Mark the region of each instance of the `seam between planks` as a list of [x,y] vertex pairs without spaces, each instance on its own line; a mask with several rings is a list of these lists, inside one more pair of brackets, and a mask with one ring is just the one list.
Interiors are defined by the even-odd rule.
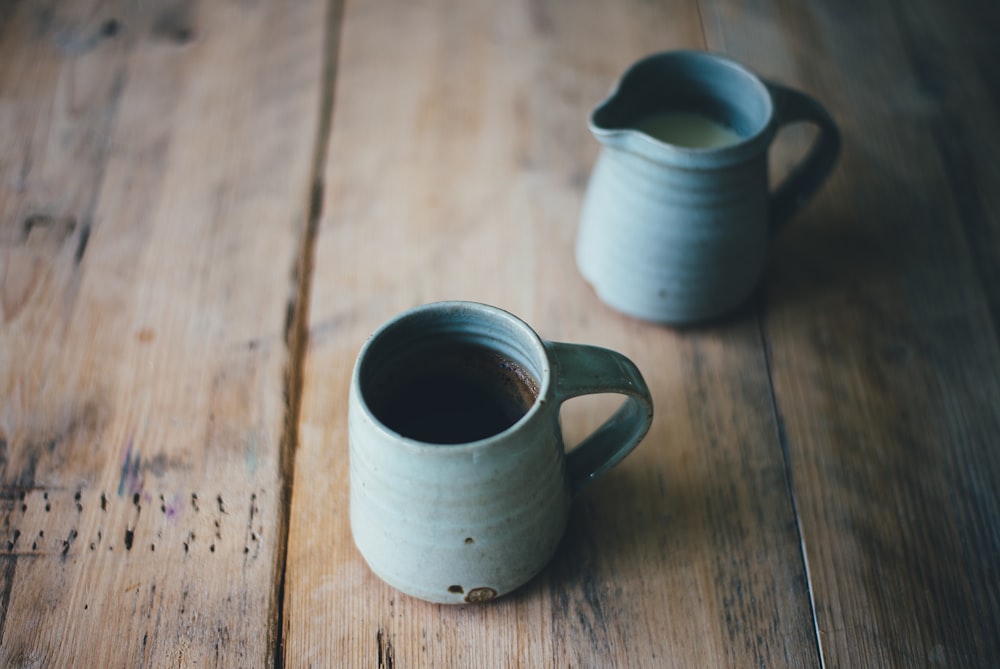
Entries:
[[279,668],[284,665],[285,621],[284,605],[292,492],[294,482],[295,456],[299,441],[299,423],[301,412],[305,359],[308,342],[308,322],[316,243],[324,199],[324,175],[332,121],[340,26],[343,13],[343,0],[327,0],[324,31],[318,124],[311,169],[307,219],[297,260],[292,273],[293,294],[286,305],[285,340],[288,358],[284,382],[284,395],[286,418],[280,445],[279,463],[281,483],[278,562],[271,609],[273,616],[269,631],[273,649],[272,666]]
[[[758,331],[765,359],[772,414],[776,425],[784,467],[786,488],[792,508],[800,549],[800,554],[805,575],[817,655],[821,669],[825,669],[825,662],[816,607],[815,596],[802,525],[802,521],[794,485],[790,451],[783,417],[777,401],[772,370],[772,359],[770,346],[764,328],[764,316],[757,316]],[[758,307],[763,308],[763,300]]]
[[707,49],[709,42],[708,36],[705,27],[704,15],[702,9],[702,0],[696,0],[695,5],[698,18],[698,23],[700,28],[703,46]]

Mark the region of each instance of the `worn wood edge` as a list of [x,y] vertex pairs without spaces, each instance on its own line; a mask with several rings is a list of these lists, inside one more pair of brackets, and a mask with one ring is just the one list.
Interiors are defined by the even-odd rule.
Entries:
[[[298,278],[300,265],[298,249],[301,245],[301,241],[306,235],[306,224],[303,212],[308,208],[307,204],[311,194],[310,182],[303,177],[286,192],[288,202],[294,204],[295,208],[281,216],[279,222],[292,229],[284,235],[288,243],[282,245],[281,266],[278,285],[276,299],[269,302],[270,323],[275,326],[272,331],[275,336],[273,341],[280,341],[283,294],[298,295]],[[270,548],[271,555],[265,572],[261,575],[267,577],[270,582],[264,590],[259,591],[258,597],[267,608],[259,617],[255,615],[252,620],[254,629],[248,633],[258,637],[258,645],[262,640],[264,645],[259,650],[262,664],[273,665],[275,652],[274,648],[280,631],[278,623],[280,619],[276,613],[280,598],[275,595],[281,591],[277,588],[278,578],[281,574],[281,559],[284,554],[284,545],[277,544]],[[284,478],[282,477],[281,460],[282,448],[285,442],[283,438],[289,418],[281,399],[287,400],[287,386],[284,382],[286,374],[295,367],[294,350],[289,346],[283,352],[284,360],[275,363],[269,371],[269,395],[274,401],[269,403],[275,410],[269,417],[269,451],[272,457],[277,454],[277,468],[273,460],[268,468],[270,476],[276,476],[279,489],[279,502]],[[82,260],[89,260],[93,254],[84,259],[83,255],[91,238],[91,226],[89,220],[83,219],[82,225],[77,226],[74,222],[67,227],[71,233],[75,226],[78,231],[79,242],[70,237],[66,242],[66,252],[75,257],[75,265],[80,265]],[[85,545],[85,535],[82,528],[78,534],[75,528],[67,535],[62,547],[62,555],[73,557],[69,550],[71,546]],[[307,136],[303,142],[305,151],[300,153],[303,159],[298,162],[300,172],[307,174],[310,167],[310,153],[315,153],[315,139]],[[139,541],[134,522],[122,527],[115,527],[116,536],[120,538],[123,531],[125,538],[125,550],[130,551],[133,540],[139,545]],[[192,30],[184,25],[175,26],[171,24],[168,28],[178,31],[176,35],[167,35],[167,39],[176,41],[178,46],[183,46],[192,40]],[[73,493],[73,488],[63,490],[58,488],[59,494],[53,496],[53,509],[59,508],[59,502],[67,502],[66,507],[70,504],[65,498]],[[128,644],[119,639],[120,644],[109,644],[100,654],[106,659],[111,657],[110,653],[114,653],[116,645],[120,653]],[[79,513],[83,504],[88,504],[93,501],[93,495],[80,498],[81,488],[77,486],[75,504]],[[307,110],[311,113],[318,97],[315,93],[322,93],[318,80],[312,85],[314,92],[310,93],[311,100]],[[133,455],[130,447],[127,454],[129,466],[139,467],[138,454]],[[280,506],[270,512],[278,523],[278,530],[284,513]],[[33,490],[22,490],[21,495],[27,493],[29,498],[26,502],[22,501],[22,505],[28,502],[34,503]],[[295,321],[290,317],[295,311],[289,308],[286,312],[286,331],[289,329],[287,323]],[[96,178],[100,183],[104,179],[103,170],[106,166],[106,161],[100,160],[102,171]],[[321,2],[314,5],[319,11],[324,11],[327,3]],[[110,117],[109,124],[113,127],[118,111],[117,105],[114,115]],[[63,643],[64,652],[71,652],[72,643]],[[38,497],[46,496],[48,492],[38,487]],[[109,500],[102,492],[101,499],[102,508]],[[222,509],[222,500],[220,496],[219,501],[219,514],[229,513]],[[315,71],[319,69],[320,53],[316,53],[316,64]],[[93,197],[94,201],[101,199],[99,187]],[[60,225],[59,235],[69,234],[62,232],[63,220],[57,220]],[[131,503],[138,514],[139,504],[136,500]],[[294,298],[290,298],[286,304],[290,307],[294,307]],[[122,88],[122,78],[115,83],[118,89]],[[117,475],[117,471],[112,471],[109,477],[113,480]],[[49,510],[49,504],[46,497],[45,508],[46,514]],[[14,562],[12,558],[9,563],[12,575]],[[310,113],[304,116],[311,122],[313,117]],[[94,494],[101,492],[103,488],[97,487]],[[250,512],[251,518],[256,510],[252,507]],[[6,574],[0,574],[0,579],[9,576]],[[214,543],[210,551],[216,553]],[[44,553],[41,550],[36,555],[41,557]],[[256,346],[256,340],[251,342],[251,347]],[[184,653],[179,651],[179,657],[184,657]],[[106,24],[118,26],[118,22]],[[285,342],[287,347],[288,338],[286,333]],[[79,536],[77,544],[72,541]],[[285,399],[280,395],[285,390]],[[3,613],[7,613],[5,602]],[[122,508],[129,508],[124,502]],[[302,190],[301,198],[297,191]],[[75,253],[71,246],[76,245]],[[286,281],[281,275],[288,276]],[[45,223],[46,227],[55,227]],[[99,231],[95,224],[94,231]],[[259,639],[266,634],[266,639]],[[91,544],[90,551],[95,549]],[[56,542],[54,536],[51,543]],[[160,496],[161,504],[164,499]],[[94,248],[92,241],[90,248]],[[65,252],[61,257],[66,257]],[[145,648],[145,636],[143,642]]]

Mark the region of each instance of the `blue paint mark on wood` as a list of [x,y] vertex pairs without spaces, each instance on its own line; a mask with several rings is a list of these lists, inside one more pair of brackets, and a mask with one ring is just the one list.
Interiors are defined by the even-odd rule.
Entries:
[[132,496],[140,492],[143,486],[143,478],[141,474],[141,453],[133,449],[133,438],[130,437],[122,460],[119,483],[117,493],[120,498],[127,495]]

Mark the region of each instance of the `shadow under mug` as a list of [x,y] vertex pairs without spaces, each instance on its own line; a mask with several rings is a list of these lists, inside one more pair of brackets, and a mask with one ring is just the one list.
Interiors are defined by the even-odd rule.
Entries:
[[[581,213],[576,250],[577,267],[604,302],[626,314],[650,321],[677,324],[696,322],[719,316],[741,304],[756,287],[765,263],[769,238],[817,191],[835,164],[840,144],[839,130],[823,106],[806,94],[762,79],[732,60],[700,51],[671,51],[651,55],[628,68],[609,97],[592,112],[588,128],[603,146],[590,178]],[[672,110],[702,116],[736,133],[733,140],[712,146],[692,146],[666,141],[642,129],[643,119]],[[818,125],[819,133],[807,155],[772,194],[768,191],[768,150],[780,126],[802,121]]]
[[[373,572],[397,590],[439,604],[489,601],[526,583],[550,561],[564,532],[573,495],[622,460],[646,434],[652,419],[652,397],[637,367],[621,354],[604,348],[542,340],[525,322],[498,308],[471,302],[439,302],[408,310],[380,327],[362,347],[354,368],[349,397],[350,517],[354,542]],[[450,421],[462,422],[474,405],[452,410],[478,392],[441,388],[439,366],[449,366],[451,376],[468,374],[486,379],[487,391],[502,390],[500,379],[531,388],[531,405],[510,426],[462,443],[438,443],[413,437],[412,421],[426,423],[432,434],[448,433]],[[621,408],[570,452],[566,454],[559,422],[560,405],[569,398],[590,393],[617,393],[625,396]],[[444,390],[445,406],[437,406],[433,393]]]

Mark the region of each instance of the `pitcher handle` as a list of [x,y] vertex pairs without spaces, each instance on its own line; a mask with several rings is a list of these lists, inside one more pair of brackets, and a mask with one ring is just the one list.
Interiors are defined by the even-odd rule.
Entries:
[[637,446],[651,425],[653,410],[651,394],[639,370],[629,359],[617,352],[594,346],[546,341],[545,345],[552,365],[555,382],[554,397],[557,406],[568,399],[586,394],[615,393],[625,395],[625,401],[612,416],[566,455],[566,459],[571,491],[574,495],[612,468]]
[[816,192],[828,176],[838,156],[841,142],[839,130],[827,110],[815,99],[804,93],[773,82],[766,82],[774,103],[776,121],[779,127],[802,121],[810,122],[819,127],[819,135],[804,158],[775,190],[770,197],[770,212],[769,233],[773,236]]

